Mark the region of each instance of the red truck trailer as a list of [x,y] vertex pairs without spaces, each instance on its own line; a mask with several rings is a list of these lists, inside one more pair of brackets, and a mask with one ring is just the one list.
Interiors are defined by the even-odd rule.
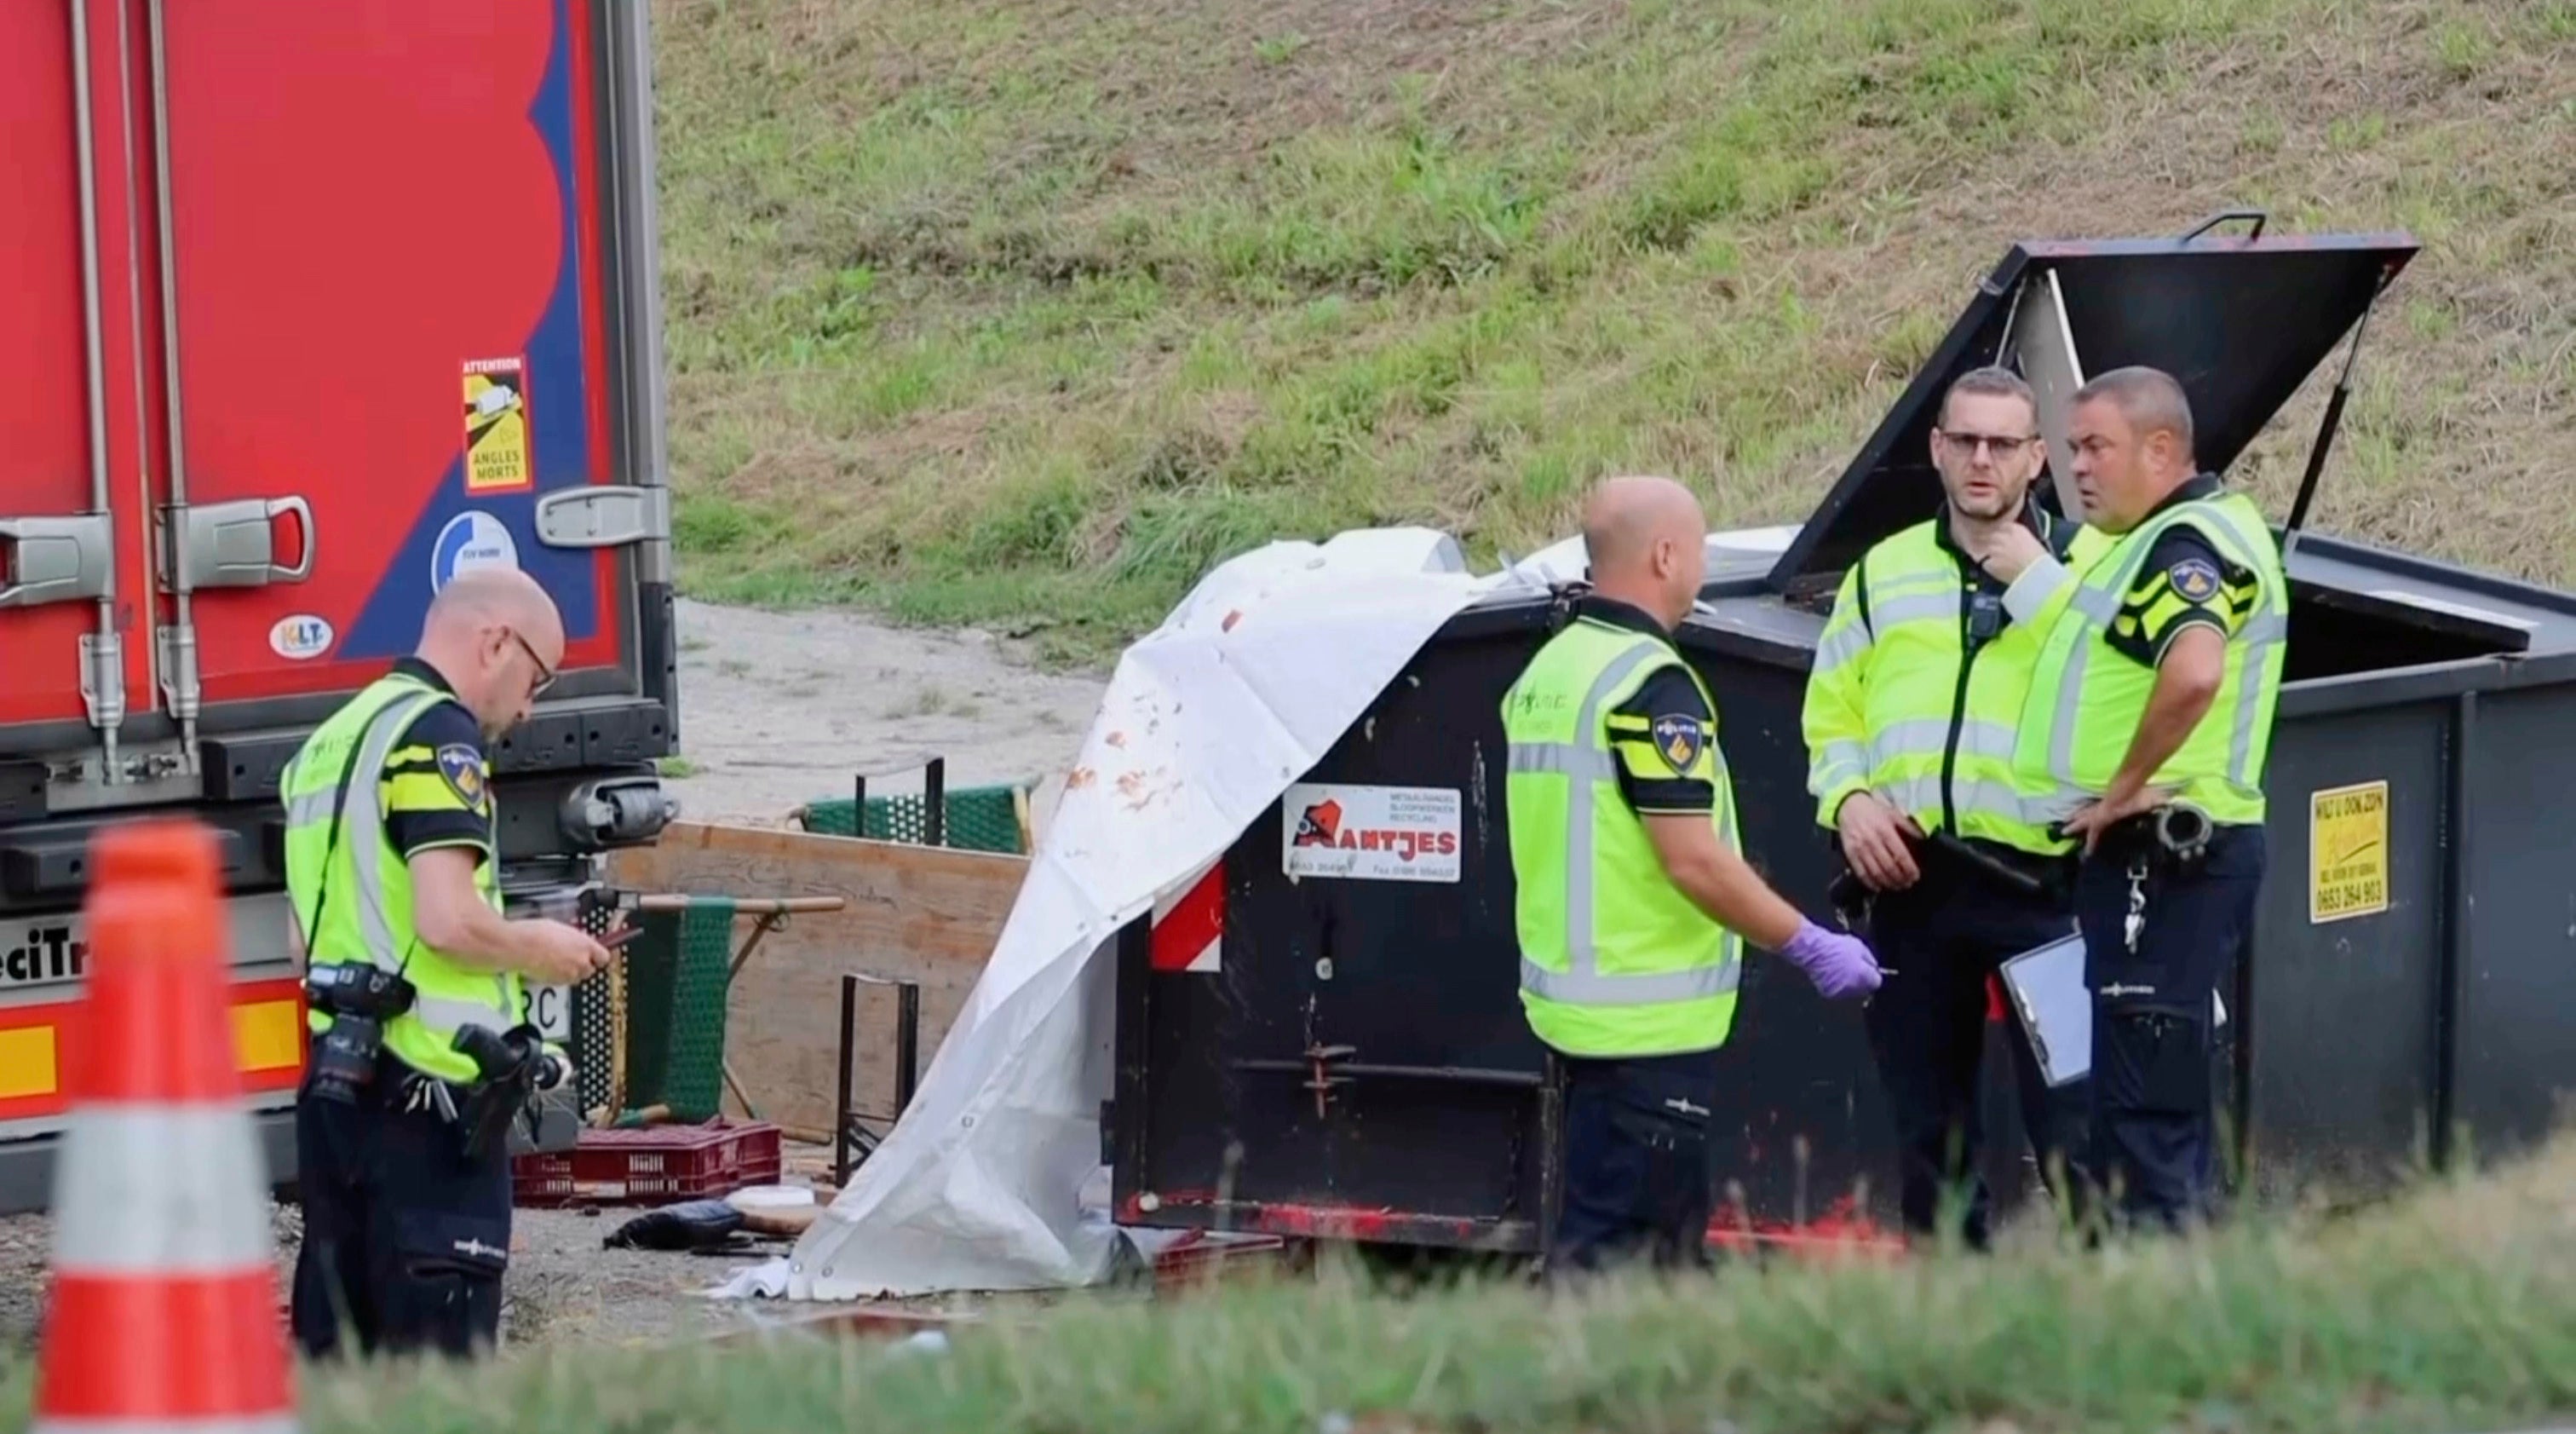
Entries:
[[[303,1057],[301,990],[285,938],[279,772],[314,725],[411,647],[431,594],[462,569],[511,564],[539,578],[563,611],[568,640],[563,677],[494,758],[504,887],[519,905],[594,889],[601,852],[652,840],[670,816],[653,763],[677,738],[646,5],[635,0],[386,0],[7,0],[0,8],[0,272],[11,280],[0,331],[0,1210],[43,1205],[82,975],[84,854],[97,827],[144,812],[187,812],[223,834],[240,1058],[281,1180],[292,1171],[287,1115]],[[569,1001],[542,990],[532,1014],[560,1033]]]

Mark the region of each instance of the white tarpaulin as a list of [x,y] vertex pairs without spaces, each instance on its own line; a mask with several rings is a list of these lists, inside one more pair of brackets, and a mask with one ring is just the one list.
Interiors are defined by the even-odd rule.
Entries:
[[817,1300],[1088,1284],[1107,1273],[1118,1232],[1081,1195],[1100,1167],[1099,1109],[1110,1092],[1114,961],[1094,958],[1125,924],[1170,902],[1330,748],[1441,625],[1479,594],[1518,578],[1468,575],[1452,540],[1431,531],[1403,529],[1347,533],[1324,544],[1276,543],[1214,569],[1159,628],[1124,654],[989,963],[940,1047],[904,1118],[792,1252],[785,1268],[749,1272],[727,1291]]
[[[1348,532],[1324,544],[1274,543],[1213,570],[1158,629],[1124,654],[989,963],[940,1047],[905,1116],[786,1260],[743,1273],[717,1294],[816,1300],[1085,1285],[1107,1274],[1120,1235],[1106,1214],[1098,1113],[1111,1088],[1115,961],[1098,958],[1128,921],[1167,915],[1251,822],[1308,772],[1446,621],[1480,595],[1582,577],[1581,540],[1557,544],[1499,575],[1469,576],[1452,539],[1417,528]],[[1710,556],[1779,550],[1794,529],[1711,535]],[[1213,927],[1187,937],[1181,962],[1222,959]]]

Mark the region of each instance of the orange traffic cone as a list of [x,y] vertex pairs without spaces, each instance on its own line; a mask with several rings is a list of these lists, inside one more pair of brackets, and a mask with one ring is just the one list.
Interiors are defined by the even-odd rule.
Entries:
[[79,1039],[69,1044],[64,1081],[73,1109],[55,1174],[52,1297],[45,1322],[34,1421],[37,1434],[90,1430],[223,1431],[227,1434],[291,1434],[297,1427],[288,1356],[278,1322],[265,1173],[245,1109],[230,1027],[229,958],[212,832],[194,821],[149,820],[114,827],[94,840],[86,913],[92,942]]

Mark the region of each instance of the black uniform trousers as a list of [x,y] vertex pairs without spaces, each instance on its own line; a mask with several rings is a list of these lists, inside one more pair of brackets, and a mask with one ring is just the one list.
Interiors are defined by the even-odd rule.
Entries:
[[[1920,878],[1913,886],[1871,897],[1868,942],[1889,973],[1864,1010],[1864,1021],[1898,1141],[1900,1213],[1909,1235],[1928,1236],[1953,1228],[1972,1249],[1989,1246],[1995,1201],[1983,1175],[1982,1065],[1987,1041],[1988,979],[2006,959],[2069,935],[2075,927],[2068,870],[2057,871],[2038,895],[2007,885],[1937,846],[1916,845]],[[2084,1081],[2049,1088],[2020,1019],[2005,1019],[2022,1120],[2043,1177],[2062,1196],[2083,1165],[2087,1096]],[[2036,876],[2041,864],[2021,859]]]
[[[2250,933],[2266,859],[2265,833],[2260,825],[2217,825],[2195,870],[2165,870],[2143,817],[2116,826],[2080,867],[2076,901],[2087,954],[2087,980],[2095,994],[2092,1058],[2091,1175],[2103,1184],[2104,1216],[2120,1223],[2149,1223],[2172,1229],[2217,1215],[2214,994],[2232,988],[2237,959]],[[2131,907],[2131,862],[2143,853],[2147,868],[2144,920],[2135,952],[2129,950],[2124,927]]]
[[[397,1105],[407,1068],[385,1055],[374,1083],[354,1105],[312,1098],[308,1082],[296,1110],[298,1178],[305,1228],[292,1282],[291,1322],[298,1345],[313,1360],[344,1353],[438,1353],[464,1358],[497,1345],[503,1279],[511,1237],[510,1167],[507,1151],[469,1162],[457,1127],[436,1109],[406,1110]],[[344,1335],[355,1338],[356,1351],[344,1349]]]
[[1700,1268],[1708,1263],[1706,1244],[1712,1197],[1708,1125],[1718,1086],[1719,1050],[1687,1054],[1617,1059],[1559,1058],[1565,1081],[1563,1198],[1549,1260],[1550,1276],[1638,1262],[1665,1269]]

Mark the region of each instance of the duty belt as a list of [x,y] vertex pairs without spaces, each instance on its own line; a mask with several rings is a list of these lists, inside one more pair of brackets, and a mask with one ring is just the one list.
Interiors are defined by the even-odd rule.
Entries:
[[[431,1112],[452,1125],[471,1094],[473,1088],[418,1070],[389,1050],[379,1050],[376,1061],[377,1075],[370,1087],[375,1096],[364,1108],[403,1113]],[[307,1065],[308,1073],[313,1064],[309,1047]],[[308,1036],[309,1043],[319,1041],[319,1035]]]
[[2142,938],[2150,905],[2164,881],[2196,873],[2204,860],[2216,827],[2205,811],[2189,803],[2171,802],[2113,824],[2103,831],[2100,854],[2124,866],[2128,882],[2127,910],[2122,924],[2125,949],[2134,956]]

